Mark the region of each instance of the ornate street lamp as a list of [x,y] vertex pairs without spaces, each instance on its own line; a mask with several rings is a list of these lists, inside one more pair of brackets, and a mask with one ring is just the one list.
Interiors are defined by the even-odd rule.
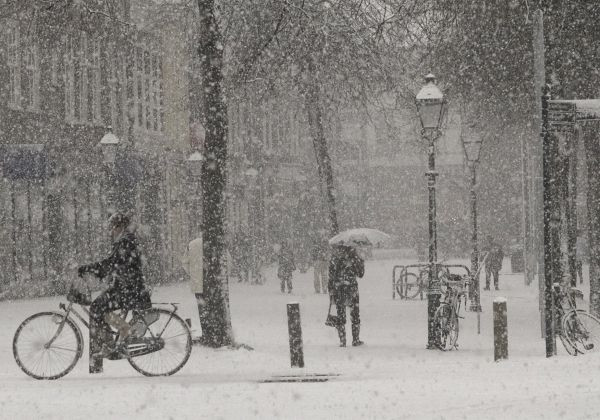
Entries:
[[468,127],[463,127],[461,135],[461,140],[465,157],[470,173],[470,195],[471,207],[472,229],[472,245],[473,249],[471,259],[471,272],[473,276],[473,283],[471,286],[471,305],[470,309],[478,313],[478,332],[480,331],[479,320],[479,312],[481,312],[479,277],[478,273],[479,267],[478,230],[477,221],[476,170],[479,162],[482,143],[482,139],[479,137],[479,133],[474,132],[474,125]]
[[202,173],[202,163],[204,160],[204,156],[198,151],[194,151],[186,160],[187,166],[190,173],[194,178],[200,178]]
[[103,160],[105,164],[112,165],[114,164],[116,160],[117,150],[120,142],[118,138],[112,133],[112,127],[107,127],[108,132],[103,136],[99,143],[99,145],[101,148],[103,156]]
[[439,336],[434,321],[435,313],[440,303],[441,291],[437,274],[438,269],[437,262],[437,239],[435,186],[437,173],[435,169],[435,141],[440,135],[440,130],[446,107],[444,96],[440,90],[435,84],[435,77],[430,73],[425,78],[425,84],[416,96],[416,105],[422,128],[421,136],[428,142],[428,170],[426,174],[428,179],[429,205],[428,213],[429,227],[429,267],[428,298],[428,334],[427,349],[439,348]]

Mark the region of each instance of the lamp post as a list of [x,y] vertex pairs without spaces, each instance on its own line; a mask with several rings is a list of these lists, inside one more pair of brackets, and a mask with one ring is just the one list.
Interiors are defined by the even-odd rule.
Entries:
[[466,135],[461,135],[461,140],[465,156],[470,173],[470,197],[471,207],[472,233],[471,242],[472,240],[471,272],[473,276],[473,282],[471,286],[471,301],[470,310],[478,313],[478,332],[480,332],[479,317],[481,311],[480,296],[479,273],[478,275],[479,265],[478,234],[477,218],[476,175],[476,170],[479,163],[482,140],[473,133],[469,133]]
[[435,186],[437,173],[435,169],[435,141],[440,135],[440,127],[445,112],[446,104],[443,94],[435,84],[435,78],[433,74],[428,74],[425,78],[425,84],[416,96],[416,105],[422,128],[421,135],[428,143],[428,170],[426,174],[428,181],[428,197],[429,247],[429,259],[428,306],[428,334],[427,349],[438,348],[438,336],[434,322],[435,313],[440,303],[441,290],[437,273],[437,239]]
[[[112,132],[112,128],[108,125],[107,132],[101,139],[98,145],[101,149],[105,166],[107,183],[107,194],[109,203],[111,206],[115,204],[115,192],[112,185],[111,179],[114,175],[114,167],[116,160],[117,152],[120,141]],[[90,344],[89,349],[89,373],[99,373],[103,371],[103,359],[93,355],[98,351],[97,341],[93,335],[95,333],[91,327],[89,330],[89,340]]]
[[104,163],[108,165],[114,165],[116,160],[116,156],[119,143],[119,139],[112,133],[112,126],[107,127],[108,132],[103,136],[99,143],[102,151]]
[[115,175],[114,172],[117,153],[120,142],[117,136],[113,134],[111,125],[107,127],[107,133],[102,138],[98,144],[101,150],[106,172],[107,192],[109,208],[113,209],[117,205],[116,194],[112,180]]

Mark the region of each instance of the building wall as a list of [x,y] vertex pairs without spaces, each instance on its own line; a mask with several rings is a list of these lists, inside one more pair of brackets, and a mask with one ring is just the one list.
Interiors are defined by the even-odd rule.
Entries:
[[[0,232],[3,251],[0,257],[4,266],[12,268],[3,273],[2,288],[15,283],[27,284],[32,293],[42,293],[48,282],[62,282],[72,265],[98,258],[107,252],[108,242],[102,226],[107,214],[120,198],[133,206],[149,256],[153,263],[162,255],[160,241],[164,224],[160,217],[165,199],[162,185],[164,177],[156,146],[163,139],[162,68],[160,49],[151,35],[133,31],[124,34],[105,22],[92,21],[67,27],[43,26],[44,18],[33,24],[27,15],[13,15],[3,20],[0,54],[0,143],[3,149],[3,181],[0,190],[0,218],[8,222]],[[41,144],[48,163],[44,177],[36,178],[26,175],[15,177],[6,171],[7,159],[21,149],[23,144]],[[109,127],[121,138],[123,146],[113,172],[103,165],[98,143]],[[154,280],[164,267],[157,263],[149,269]]]

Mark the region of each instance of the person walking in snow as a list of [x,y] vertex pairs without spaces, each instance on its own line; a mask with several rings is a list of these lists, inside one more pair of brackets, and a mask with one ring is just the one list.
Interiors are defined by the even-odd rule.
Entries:
[[341,245],[337,245],[333,247],[332,255],[329,264],[329,290],[330,296],[336,306],[338,321],[337,329],[341,347],[346,347],[346,332],[345,328],[346,320],[346,307],[350,307],[351,326],[352,330],[352,346],[359,346],[365,344],[359,339],[360,331],[359,294],[357,277],[363,278],[364,274],[364,260],[353,247]]
[[491,278],[493,275],[495,290],[499,290],[499,271],[501,270],[504,256],[504,253],[501,245],[495,241],[491,235],[487,235],[485,244],[482,250],[486,256],[485,261],[486,283],[485,290],[490,290],[490,276]]
[[292,273],[296,268],[293,251],[289,242],[287,239],[283,239],[278,254],[278,269],[277,273],[280,280],[281,293],[285,293],[286,287],[287,285],[287,293],[292,293]]
[[315,293],[327,293],[328,289],[328,245],[327,240],[322,237],[320,233],[314,240],[311,252],[311,258],[313,263],[314,275],[314,283]]
[[189,242],[187,249],[181,259],[183,267],[190,279],[191,290],[196,299],[198,310],[201,329],[204,333],[204,327],[206,324],[206,304],[203,286],[204,286],[203,259],[203,241],[201,231],[198,237]]

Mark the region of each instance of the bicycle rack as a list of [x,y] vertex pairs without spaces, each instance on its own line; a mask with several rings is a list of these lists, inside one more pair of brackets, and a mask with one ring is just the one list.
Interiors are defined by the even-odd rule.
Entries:
[[[420,269],[428,267],[430,265],[427,263],[416,263],[418,264],[402,265],[396,265],[393,267],[392,280],[392,296],[395,301],[396,295],[399,295],[400,299],[408,299],[407,294],[408,289],[407,282],[407,276],[410,268],[420,268]],[[423,290],[422,287],[419,294],[422,301],[423,299]],[[400,269],[400,274],[398,277],[396,274],[398,269]],[[418,277],[418,273],[414,273]]]
[[[409,299],[407,296],[408,289],[407,282],[407,274],[410,272],[417,275],[417,282],[422,271],[431,265],[428,263],[415,263],[417,264],[401,265],[396,265],[393,267],[392,278],[392,297],[394,301],[397,294],[402,299]],[[460,264],[437,264],[437,266],[447,269],[448,271],[452,268],[459,268],[465,270],[467,276],[471,278],[470,270],[467,266]],[[419,284],[420,289],[419,296],[421,301],[423,300],[424,288]],[[418,274],[408,270],[412,268],[418,269]],[[473,291],[469,287],[469,297],[471,297]],[[396,275],[399,270],[399,276]]]

